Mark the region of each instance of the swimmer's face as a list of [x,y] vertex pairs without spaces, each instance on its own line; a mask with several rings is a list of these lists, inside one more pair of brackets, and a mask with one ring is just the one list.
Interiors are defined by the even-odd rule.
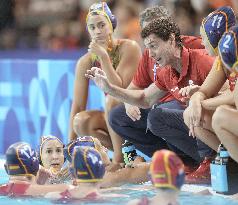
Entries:
[[42,163],[45,169],[52,169],[56,171],[59,171],[62,167],[64,162],[63,145],[57,140],[50,140],[46,142],[45,142],[42,148],[42,152],[41,157]]
[[169,41],[164,41],[158,37],[154,34],[150,34],[149,36],[144,39],[144,42],[145,46],[149,51],[150,57],[152,57],[157,63],[160,67],[163,67],[170,64],[174,55],[173,53],[174,45],[175,45],[172,39],[167,40]]
[[94,40],[98,43],[103,44],[107,43],[109,39],[109,37],[112,33],[112,31],[110,25],[110,24],[105,16],[101,15],[89,15],[87,23],[88,31],[92,40]]
[[216,56],[216,54],[214,50],[210,44],[208,40],[206,35],[203,30],[201,26],[200,29],[200,33],[202,40],[202,46],[203,44],[206,50],[210,56]]

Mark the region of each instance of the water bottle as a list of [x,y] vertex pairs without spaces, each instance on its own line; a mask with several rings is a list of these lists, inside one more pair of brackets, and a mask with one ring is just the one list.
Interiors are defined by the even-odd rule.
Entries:
[[124,159],[125,166],[126,165],[128,165],[132,163],[136,157],[137,155],[135,147],[133,144],[126,140],[125,140],[124,144],[122,146],[122,151]]
[[226,194],[229,190],[228,185],[228,175],[227,170],[228,164],[229,154],[225,147],[221,144],[220,143],[218,150],[217,155],[215,159],[210,165],[211,175],[211,179],[212,189],[218,193]]

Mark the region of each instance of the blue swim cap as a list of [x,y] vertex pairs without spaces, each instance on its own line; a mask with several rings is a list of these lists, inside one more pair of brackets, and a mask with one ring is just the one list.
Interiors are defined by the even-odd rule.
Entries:
[[236,64],[237,66],[238,62],[238,50],[237,45],[238,41],[238,26],[234,26],[227,32],[223,35],[219,43],[218,49],[220,58],[222,62],[225,66],[230,72],[234,72],[233,71],[237,73],[238,71],[238,70],[234,70]]
[[82,182],[86,183],[91,182],[97,182],[101,181],[105,173],[105,167],[102,161],[101,155],[100,154],[96,149],[89,147],[75,147],[74,149],[72,161],[72,170],[71,170],[74,177],[77,181],[81,183]]
[[79,146],[84,146],[91,147],[95,148],[96,146],[95,145],[94,138],[91,136],[82,136],[84,137],[79,137],[75,140],[74,140],[67,144],[65,148],[64,149],[64,155],[69,162],[72,162],[72,155],[74,148],[74,147]]
[[207,37],[208,41],[216,53],[217,52],[217,48],[219,41],[224,33],[224,32],[228,31],[229,28],[235,25],[236,21],[234,12],[232,8],[228,6],[223,6],[225,7],[221,7],[216,10],[208,15],[207,17],[203,19],[202,24],[202,31],[204,31]]
[[36,175],[39,169],[39,161],[36,154],[35,150],[31,148],[31,146],[27,143],[21,142],[17,142],[19,143],[12,144],[7,150],[5,156],[6,154],[6,159],[5,168],[8,175],[33,175],[37,176]]
[[110,24],[112,28],[113,31],[115,29],[117,25],[117,21],[115,16],[112,13],[106,2],[98,2],[100,3],[95,3],[90,6],[89,11],[86,18],[86,22],[88,21],[88,17],[93,14],[95,13],[97,14],[101,14],[105,16]]

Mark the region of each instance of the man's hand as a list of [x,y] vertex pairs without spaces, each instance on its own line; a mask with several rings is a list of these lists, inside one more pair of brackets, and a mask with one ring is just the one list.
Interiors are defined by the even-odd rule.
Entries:
[[105,72],[101,69],[97,67],[93,67],[89,70],[86,71],[88,72],[84,75],[88,78],[94,81],[97,86],[102,90],[107,93],[109,90],[111,86],[111,85],[108,80]]
[[133,121],[140,120],[141,116],[140,108],[136,106],[131,105],[126,103],[124,103],[125,105],[126,115],[127,113],[128,117],[130,117]]
[[182,87],[179,91],[179,94],[183,97],[185,97],[190,98],[193,94],[199,90],[200,86],[196,85],[190,85],[188,86],[187,86],[183,88]]

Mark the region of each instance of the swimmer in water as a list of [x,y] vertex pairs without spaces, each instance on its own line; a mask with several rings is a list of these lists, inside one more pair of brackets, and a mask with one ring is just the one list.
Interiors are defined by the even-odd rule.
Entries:
[[102,160],[100,153],[95,149],[91,147],[84,146],[78,147],[80,146],[75,146],[73,150],[72,159],[71,171],[74,179],[74,185],[76,186],[68,185],[68,189],[63,192],[55,192],[47,194],[46,198],[56,199],[58,202],[62,202],[64,203],[79,199],[94,200],[98,198],[100,194],[98,192],[99,184],[102,180],[105,172],[105,167]]
[[[58,181],[55,179],[59,179],[58,175],[62,175],[61,171],[62,172],[64,172],[62,169],[64,162],[64,157],[63,148],[64,146],[61,140],[57,137],[50,135],[46,135],[48,136],[42,136],[41,139],[39,151],[39,157],[41,165],[38,178],[39,184],[51,183],[55,183]],[[46,175],[45,177],[41,175]]]
[[185,174],[184,169],[184,165],[180,158],[176,154],[171,151],[167,150],[161,150],[155,152],[152,158],[149,174],[150,175],[152,184],[156,187],[156,194],[153,198],[149,199],[145,197],[140,200],[134,200],[128,203],[128,205],[178,205],[178,197],[182,186],[184,182]]
[[31,148],[29,144],[23,142],[19,142],[12,145],[7,149],[6,154],[6,161],[4,165],[6,171],[9,176],[9,182],[0,186],[0,195],[15,197],[26,196],[43,196],[47,193],[53,191],[53,190],[62,191],[66,189],[66,185],[40,185],[36,184],[36,176],[39,169],[39,161],[36,154],[35,150]]
[[106,168],[111,162],[109,157],[107,154],[107,148],[106,148],[102,145],[98,139],[91,136],[84,136],[82,137],[78,137],[74,140],[73,140],[68,144],[65,146],[64,150],[64,154],[66,158],[70,163],[72,159],[72,154],[75,146],[87,147],[91,147],[96,149],[101,154],[102,160]]
[[99,151],[100,155],[101,153],[102,160],[105,166],[106,172],[100,184],[101,189],[102,188],[107,188],[116,186],[120,186],[127,183],[140,183],[149,181],[148,174],[150,164],[144,161],[143,157],[137,156],[136,158],[133,162],[130,167],[126,167],[124,168],[123,164],[121,164],[121,168],[113,172],[109,171],[107,171],[107,167],[111,162],[107,154],[107,149],[102,145],[98,139],[91,136],[85,136],[83,137],[79,137],[75,140],[71,141],[68,145],[65,146],[64,150],[64,154],[66,158],[69,162],[72,162],[72,155],[74,147],[78,146],[83,147],[92,147]]

